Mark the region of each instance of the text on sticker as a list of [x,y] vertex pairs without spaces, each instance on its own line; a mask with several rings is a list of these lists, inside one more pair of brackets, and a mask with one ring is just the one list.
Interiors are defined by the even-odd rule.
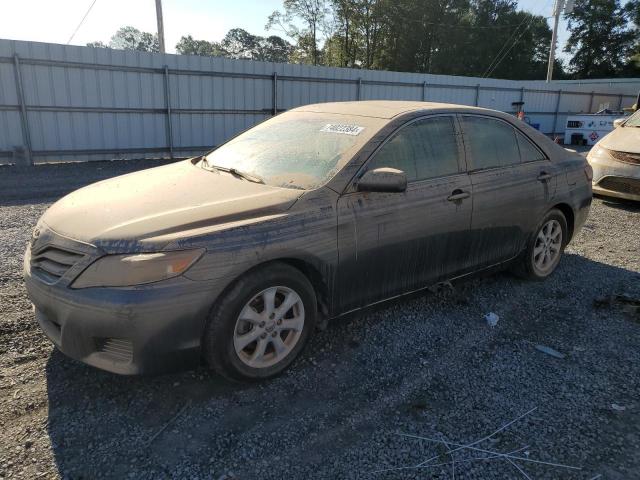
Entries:
[[336,133],[340,134],[353,135],[355,136],[360,134],[360,132],[364,130],[365,127],[355,125],[341,124],[327,124],[319,131],[323,132]]

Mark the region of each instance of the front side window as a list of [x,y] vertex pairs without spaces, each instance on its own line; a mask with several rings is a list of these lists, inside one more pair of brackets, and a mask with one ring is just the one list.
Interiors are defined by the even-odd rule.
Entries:
[[465,147],[471,162],[470,168],[473,170],[508,166],[520,163],[520,154],[514,128],[502,121],[486,117],[464,116],[463,123]]
[[302,112],[286,112],[260,124],[234,138],[206,156],[207,165],[213,167],[232,168],[259,178],[269,185],[288,188],[305,189],[318,188],[332,178],[373,135],[385,124],[386,120],[368,117],[324,113]]
[[456,141],[453,116],[442,116],[416,121],[403,128],[381,147],[368,167],[370,169],[385,167],[390,167],[400,169],[406,173],[408,181],[422,180],[457,173],[459,169],[458,164],[458,146]]

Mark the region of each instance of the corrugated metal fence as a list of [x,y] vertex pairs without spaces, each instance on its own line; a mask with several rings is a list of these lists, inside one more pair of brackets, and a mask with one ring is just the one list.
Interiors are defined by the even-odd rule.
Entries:
[[512,102],[523,101],[527,117],[545,133],[562,132],[566,114],[593,111],[605,103],[615,109],[633,103],[640,81],[595,83],[529,82],[307,66],[192,56],[167,55],[40,43],[0,40],[0,163],[38,163],[55,161],[180,156],[200,153],[273,114],[304,104],[320,102],[375,99],[422,100],[475,105],[512,112]]

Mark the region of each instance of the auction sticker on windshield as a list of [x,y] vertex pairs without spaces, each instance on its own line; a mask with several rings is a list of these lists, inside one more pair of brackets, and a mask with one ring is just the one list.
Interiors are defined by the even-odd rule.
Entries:
[[363,131],[365,127],[355,125],[343,124],[327,124],[319,131],[323,132],[343,134],[357,136]]

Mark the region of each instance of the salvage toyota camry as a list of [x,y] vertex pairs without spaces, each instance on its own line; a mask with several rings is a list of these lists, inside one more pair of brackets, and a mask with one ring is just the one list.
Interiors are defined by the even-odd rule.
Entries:
[[274,376],[287,367],[300,352],[319,322],[448,280],[456,279],[490,268],[511,266],[530,279],[544,279],[557,268],[564,248],[585,222],[591,200],[591,170],[584,158],[557,145],[511,115],[479,108],[433,103],[376,101],[308,105],[280,114],[235,137],[207,155],[103,181],[73,192],[50,207],[36,226],[24,260],[25,282],[40,326],[56,346],[68,356],[109,371],[127,374],[173,369],[204,360],[211,368],[232,379],[255,380]]

